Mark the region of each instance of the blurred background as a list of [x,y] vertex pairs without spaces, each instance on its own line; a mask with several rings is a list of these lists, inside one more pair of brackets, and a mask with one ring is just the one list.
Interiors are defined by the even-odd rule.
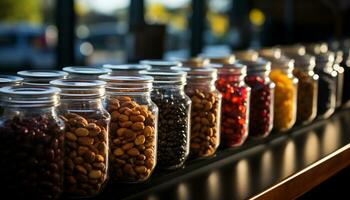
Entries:
[[350,37],[350,0],[97,0],[0,0],[0,65],[1,73],[9,73],[24,69],[58,69],[70,65],[89,65],[96,66],[107,63],[116,63],[136,62],[141,59],[150,58],[162,58],[166,59],[191,57],[203,52],[224,53],[239,49],[255,48],[280,44],[293,44],[299,42],[307,43],[311,42],[341,40]]

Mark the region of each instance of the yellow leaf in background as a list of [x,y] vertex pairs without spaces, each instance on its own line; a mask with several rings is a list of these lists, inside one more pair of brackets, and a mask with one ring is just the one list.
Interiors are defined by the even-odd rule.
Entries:
[[146,19],[153,22],[160,23],[165,23],[169,21],[169,14],[165,7],[162,4],[158,3],[153,3],[155,4],[151,4],[148,8],[147,6],[146,15]]
[[253,25],[260,26],[264,24],[265,20],[265,16],[263,12],[261,10],[257,9],[252,9],[249,13],[249,18],[250,20]]
[[175,14],[170,17],[170,21],[169,21],[171,26],[175,29],[182,31],[186,29],[187,25],[186,15],[185,17],[185,15],[180,13],[181,14]]
[[207,16],[209,23],[210,28],[213,34],[217,36],[222,36],[228,31],[229,27],[229,21],[228,16],[220,14],[209,13]]

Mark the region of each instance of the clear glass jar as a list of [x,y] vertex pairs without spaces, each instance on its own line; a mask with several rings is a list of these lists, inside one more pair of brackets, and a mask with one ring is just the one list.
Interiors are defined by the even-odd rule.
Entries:
[[245,78],[245,83],[251,88],[250,101],[249,126],[249,137],[257,138],[261,138],[265,137],[269,135],[273,127],[274,105],[274,92],[275,84],[271,82],[269,76],[271,69],[271,63],[259,57],[256,61],[241,61],[242,64],[247,66],[247,75]]
[[318,82],[319,76],[314,73],[315,61],[315,57],[305,54],[288,54],[288,57],[293,58],[295,62],[295,67],[293,71],[294,76],[298,78],[298,82],[297,113],[297,124],[306,124],[314,120],[317,115],[317,102],[318,86]]
[[108,69],[100,67],[95,67],[77,66],[70,66],[68,67],[63,67],[65,68],[61,69],[69,74],[68,79],[83,80],[98,80],[98,77],[101,75],[109,74],[113,71],[110,69]]
[[144,70],[148,70],[152,67],[151,66],[142,64],[132,64],[114,65],[107,64],[102,67],[106,69],[112,70],[111,75],[118,76],[138,76],[140,71]]
[[[233,64],[236,60],[235,55],[231,54],[232,55],[224,55],[226,56],[220,55],[213,55],[207,54],[209,55],[204,54],[200,55],[205,59],[209,61],[209,63],[218,64]],[[204,64],[205,66],[205,63]]]
[[248,135],[249,119],[249,110],[250,92],[250,88],[245,84],[244,79],[246,75],[247,66],[238,63],[228,64],[221,65],[218,69],[218,80],[216,81],[216,85],[217,89],[221,92],[222,96],[222,103],[221,126],[221,144],[226,147],[234,147],[242,145],[246,139]]
[[177,67],[171,68],[174,70],[187,72],[187,84],[185,87],[185,93],[190,97],[192,102],[191,111],[191,124],[190,157],[197,158],[207,157],[213,155],[216,151],[220,142],[220,127],[221,105],[222,96],[215,86],[215,82],[217,79],[217,70],[213,68],[206,68],[190,67],[184,66],[186,67]]
[[251,50],[245,50],[243,51],[235,51],[233,52],[236,58],[237,59],[243,61],[256,61],[258,59],[259,55],[257,51]]
[[185,93],[184,88],[186,84],[186,73],[178,71],[168,71],[151,70],[147,71],[142,71],[141,74],[152,76],[154,79],[154,89],[151,94],[152,99],[159,108],[159,118],[158,156],[158,162],[157,166],[161,169],[173,169],[182,167],[188,157],[190,148],[190,120],[191,100]]
[[282,56],[281,57],[277,56],[278,57],[264,57],[272,63],[272,69],[269,76],[271,80],[275,83],[274,108],[274,130],[279,131],[285,131],[290,129],[296,123],[297,105],[298,79],[293,75],[294,65],[294,61]]
[[51,87],[43,87],[37,88],[28,86],[9,86],[0,89],[0,97],[1,101],[5,106],[4,112],[0,118],[0,138],[1,142],[0,149],[0,161],[1,167],[0,174],[1,178],[2,186],[3,196],[13,199],[59,199],[61,193],[63,188],[64,140],[64,122],[57,116],[56,109],[59,103],[59,89]]
[[151,99],[150,93],[152,89],[152,84],[153,78],[148,76],[116,76],[104,75],[99,78],[107,82],[107,93],[106,106],[108,111],[111,115],[110,140],[110,177],[116,182],[141,182],[148,179],[156,166],[157,157],[158,109]]
[[59,114],[65,123],[65,192],[68,196],[75,197],[91,197],[101,193],[107,179],[108,163],[108,136],[110,116],[103,106],[103,98],[105,94],[105,81],[72,80],[68,79],[66,80],[55,80],[50,82],[50,84],[61,89],[60,98],[61,96],[61,104],[59,110]]
[[[21,84],[23,80],[23,78],[17,76],[5,75],[1,75],[0,73],[0,89],[1,87],[10,86],[16,86]],[[3,107],[0,101],[0,116],[3,112]]]
[[171,70],[171,67],[180,66],[181,66],[181,62],[177,61],[173,61],[157,60],[143,60],[139,62],[141,63],[139,64],[147,65],[151,66],[151,69],[154,70]]
[[335,52],[335,59],[333,67],[334,71],[338,72],[337,73],[336,88],[336,107],[338,107],[342,106],[343,87],[344,85],[344,73],[345,69],[341,66],[341,63],[343,59],[343,53],[342,51],[339,51]]
[[334,53],[329,52],[323,53],[315,55],[316,57],[316,64],[315,71],[319,76],[318,99],[317,114],[319,118],[327,118],[332,115],[335,109],[336,105],[336,90],[337,76],[337,72],[333,69],[334,57]]
[[50,81],[58,79],[66,79],[68,75],[68,73],[62,71],[56,70],[28,70],[26,71],[21,71],[17,72],[17,75],[23,78],[23,85],[32,86],[50,86]]

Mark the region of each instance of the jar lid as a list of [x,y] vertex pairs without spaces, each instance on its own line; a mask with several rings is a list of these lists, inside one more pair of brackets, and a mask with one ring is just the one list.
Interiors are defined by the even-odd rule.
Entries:
[[106,83],[105,81],[95,80],[77,80],[68,79],[64,80],[54,80],[50,82],[51,85],[61,89],[61,94],[60,92],[61,99],[77,99],[84,98],[81,100],[90,99],[94,99],[103,97],[105,93],[105,87]]
[[240,61],[240,63],[247,66],[247,73],[262,72],[269,72],[271,69],[271,62],[268,61],[262,58],[258,58],[254,61],[252,61],[246,60]]
[[213,67],[217,67],[219,76],[221,74],[226,74],[241,75],[245,76],[247,72],[247,66],[238,61],[234,62],[236,63],[229,64],[213,65]]
[[24,81],[23,81],[25,85],[40,86],[49,86],[49,82],[56,79],[64,79],[67,77],[68,73],[63,71],[55,70],[28,70],[26,71],[21,71],[17,72],[18,75],[24,78]]
[[173,67],[170,69],[177,71],[182,71],[187,73],[187,79],[209,79],[216,80],[217,78],[217,69],[213,68],[205,67],[198,68],[200,67],[190,67],[185,66],[181,67]]
[[111,71],[112,70],[100,67],[93,67],[75,66],[70,66],[68,67],[64,67],[63,70],[64,71],[69,73],[70,74],[90,75],[101,75],[110,73]]
[[53,106],[57,106],[59,103],[59,95],[60,89],[53,87],[49,87],[43,86],[39,87],[23,86],[7,86],[0,89],[0,96],[1,100],[6,106],[15,107],[36,107]]
[[233,52],[233,53],[238,60],[250,61],[254,61],[258,59],[259,55],[257,51],[251,50],[246,50],[244,51],[237,51]]
[[165,70],[154,70],[150,69],[152,70],[142,71],[139,73],[143,75],[152,76],[154,79],[154,83],[157,84],[177,84],[182,85],[186,84],[186,77],[187,73],[183,71]]
[[181,61],[182,65],[183,66],[200,67],[202,67],[210,63],[209,59],[204,58],[200,57],[196,57],[192,58],[183,60],[178,60]]
[[282,51],[282,53],[287,54],[301,55],[305,55],[306,53],[306,47],[300,44],[294,44],[296,45],[284,46],[279,46],[278,49],[279,47]]
[[328,51],[328,44],[323,42],[324,43],[314,43],[306,44],[305,47],[306,47],[306,51],[312,54],[316,54],[325,53]]
[[290,71],[294,69],[294,60],[287,57],[283,55],[279,55],[281,56],[271,57],[262,57],[265,59],[271,62],[271,68],[274,69],[285,69]]
[[286,55],[294,60],[294,67],[297,68],[302,69],[313,70],[315,66],[316,62],[315,56],[310,56],[312,55],[306,54],[302,55],[297,53],[287,53]]
[[335,54],[333,52],[329,52],[329,51],[325,53],[320,53],[315,55],[316,59],[316,64],[323,63],[332,63],[332,65],[335,60]]
[[282,56],[282,52],[281,49],[277,48],[261,48],[263,49],[259,49],[258,52],[261,57],[270,58],[280,58]]
[[15,85],[20,84],[23,80],[23,78],[17,76],[7,75],[0,75],[0,87],[2,86]]
[[236,59],[235,56],[236,55],[231,54],[223,55],[204,54],[200,54],[200,58],[201,56],[204,60],[205,59],[209,60],[210,63],[229,64],[230,64],[234,63]]
[[139,62],[141,63],[139,64],[147,65],[151,66],[151,69],[169,69],[174,66],[181,66],[181,62],[177,61],[173,61],[157,60],[143,60]]
[[106,75],[102,75],[98,78],[107,82],[106,91],[110,93],[117,92],[146,92],[151,90],[152,88],[152,84],[154,80],[153,77],[140,75],[141,76],[122,76]]
[[124,71],[130,70],[135,71],[135,70],[139,71],[144,70],[148,70],[152,67],[150,65],[140,64],[129,64],[117,65],[105,64],[107,65],[103,65],[103,68],[112,70],[112,71],[116,70],[114,71],[119,71],[119,70],[123,71],[126,70]]

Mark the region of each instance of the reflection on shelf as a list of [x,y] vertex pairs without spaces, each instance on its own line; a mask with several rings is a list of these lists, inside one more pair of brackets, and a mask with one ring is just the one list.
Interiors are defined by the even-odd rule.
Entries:
[[250,181],[250,177],[249,164],[247,160],[248,159],[241,159],[236,165],[236,167],[234,173],[236,175],[234,178],[234,190],[237,191],[237,196],[240,198],[238,199],[242,199],[247,196],[249,189]]
[[177,199],[183,199],[185,200],[189,198],[190,196],[189,192],[189,188],[188,188],[187,184],[183,183],[180,183],[178,186],[177,191],[177,195],[178,195]]
[[309,131],[311,132],[306,133],[305,144],[304,142],[303,153],[303,157],[304,165],[309,165],[316,161],[319,159],[320,147],[320,143],[319,139],[314,131]]
[[296,152],[295,143],[293,140],[289,139],[288,140],[284,148],[281,168],[281,175],[282,177],[286,177],[292,174],[296,169],[296,163],[297,161],[296,156]]
[[272,177],[272,173],[274,170],[273,159],[273,155],[271,150],[269,149],[262,154],[261,159],[261,165],[260,169],[261,179],[260,181],[262,185],[266,185],[266,184],[270,183]]
[[[323,133],[321,136],[322,137],[321,139],[322,143],[321,144],[322,154],[325,155],[329,154],[339,148],[340,144],[341,131],[339,129],[341,128],[340,124],[338,124],[336,127],[335,124],[333,122],[329,122],[324,128]],[[339,119],[335,121],[338,123],[339,123]]]
[[207,182],[207,195],[209,199],[220,199],[220,189],[222,188],[220,184],[221,184],[220,175],[221,174],[217,171],[213,171],[208,177]]

